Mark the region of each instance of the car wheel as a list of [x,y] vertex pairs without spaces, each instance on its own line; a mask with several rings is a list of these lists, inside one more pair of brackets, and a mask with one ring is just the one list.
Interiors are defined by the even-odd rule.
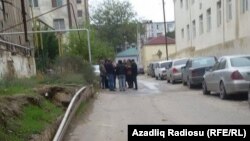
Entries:
[[166,78],[168,83],[170,83],[169,77],[167,76]]
[[171,78],[171,84],[175,84],[175,82],[172,76]]
[[193,87],[193,86],[190,81],[188,78],[187,83],[188,88],[192,89]]
[[205,81],[203,81],[202,86],[203,94],[205,95],[209,95],[210,93],[211,92],[207,90],[207,86]]
[[227,96],[224,84],[222,81],[220,84],[220,98],[222,99],[226,99],[227,97]]

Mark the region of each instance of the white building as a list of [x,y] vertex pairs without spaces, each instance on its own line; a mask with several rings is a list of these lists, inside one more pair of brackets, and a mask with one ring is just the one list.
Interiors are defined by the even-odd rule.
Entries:
[[[143,21],[143,22],[145,29],[145,33],[146,31],[145,36],[147,37],[145,37],[146,39],[155,37],[164,36],[165,36],[164,22],[157,22],[147,21]],[[167,33],[168,32],[173,32],[175,29],[175,22],[173,21],[171,22],[166,22]]]
[[[88,0],[29,0],[32,7],[31,8],[31,13],[33,13],[33,17],[38,16],[47,12],[50,12],[38,18],[50,26],[55,28],[56,29],[67,29],[79,26],[82,26],[87,16],[86,15],[85,17],[88,6]],[[53,11],[51,10],[56,9]]]
[[248,27],[250,24],[250,0],[174,0],[175,10],[176,32],[176,39],[177,53],[174,57],[192,56],[213,55],[220,56],[222,55],[250,53],[250,28]]

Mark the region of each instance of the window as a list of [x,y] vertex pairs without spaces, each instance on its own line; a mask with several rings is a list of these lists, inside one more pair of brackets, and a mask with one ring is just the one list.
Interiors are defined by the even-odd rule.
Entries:
[[83,2],[80,0],[76,0],[77,2],[77,4],[81,4]]
[[207,11],[207,32],[210,32],[211,30],[211,9],[210,7]]
[[221,0],[217,2],[217,26],[219,27],[222,23],[222,13],[221,4]]
[[241,11],[242,13],[246,13],[249,9],[249,0],[241,0]]
[[196,36],[196,23],[194,19],[192,22],[193,34],[193,38],[197,37]]
[[31,7],[39,7],[38,0],[29,0],[29,3]]
[[77,10],[77,13],[78,17],[82,17],[83,13],[83,11],[81,10]]
[[249,67],[250,65],[250,57],[248,56],[244,57],[238,57],[230,59],[231,65],[233,67]]
[[204,30],[203,23],[203,15],[200,15],[199,18],[199,27],[200,35],[203,34]]
[[64,19],[54,19],[53,24],[55,29],[57,30],[61,29],[65,29],[65,24]]
[[52,7],[57,7],[62,6],[63,1],[61,0],[52,0]]
[[219,68],[217,69],[221,70],[226,68],[227,61],[224,59],[219,63]]
[[157,25],[157,30],[159,30],[159,25]]
[[226,2],[227,6],[227,15],[226,13],[227,21],[233,20],[232,19],[232,0],[227,0],[227,4]]
[[183,0],[180,0],[180,6],[182,9],[183,5]]
[[190,40],[190,28],[188,24],[187,27],[187,40]]
[[182,29],[181,32],[182,34],[182,38],[184,38],[184,29]]

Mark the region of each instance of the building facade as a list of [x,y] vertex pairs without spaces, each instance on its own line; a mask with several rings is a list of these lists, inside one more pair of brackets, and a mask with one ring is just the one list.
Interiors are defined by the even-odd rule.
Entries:
[[[143,46],[141,50],[141,63],[145,71],[147,68],[148,64],[155,61],[166,60],[167,56],[166,52],[166,45],[165,36],[158,36],[160,37],[155,37],[147,41]],[[175,54],[176,52],[175,40],[171,38],[168,37],[167,41],[168,43],[168,56]]]
[[174,0],[175,10],[176,32],[176,38],[177,54],[175,54],[175,57],[203,56],[208,55],[213,55],[218,56],[236,54],[243,54],[250,53],[250,28],[247,27],[250,23],[250,0]]
[[[165,36],[164,22],[157,22],[147,21],[143,21],[143,23],[145,31],[145,37],[146,39],[160,36]],[[166,22],[166,24],[167,32],[171,32],[175,31],[175,22],[173,21],[171,22]]]
[[69,29],[71,28],[83,26],[83,24],[88,16],[85,15],[88,15],[88,0],[29,0],[30,2],[31,8],[31,12],[33,16],[34,17],[38,16],[45,13],[48,13],[38,18],[50,26],[56,29]]
[[[33,43],[33,39],[32,35],[28,34],[17,34],[13,35],[0,35],[0,79],[7,77],[19,77],[19,78],[32,76],[36,74],[36,67],[34,57]],[[27,22],[25,25],[23,21],[28,19],[32,16],[29,15],[29,4],[27,1],[15,0],[5,0],[0,3],[0,34],[14,32],[22,32],[31,31],[32,29],[31,23]]]

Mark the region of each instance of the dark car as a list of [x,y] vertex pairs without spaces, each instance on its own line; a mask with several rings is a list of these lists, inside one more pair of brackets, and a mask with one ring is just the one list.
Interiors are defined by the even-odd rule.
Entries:
[[249,86],[248,97],[249,107],[250,105],[250,85]]
[[191,88],[196,85],[201,85],[203,81],[203,76],[205,73],[207,71],[211,69],[217,61],[217,58],[215,57],[199,57],[197,58],[193,58],[189,59],[184,67],[182,67],[182,81],[185,86],[187,84],[189,88]]
[[144,74],[145,72],[144,73],[144,68],[142,67],[138,67],[138,74]]
[[148,71],[147,69],[147,74],[152,77],[155,77],[155,71],[154,73],[155,65],[157,63],[150,63],[148,67],[147,66]]

